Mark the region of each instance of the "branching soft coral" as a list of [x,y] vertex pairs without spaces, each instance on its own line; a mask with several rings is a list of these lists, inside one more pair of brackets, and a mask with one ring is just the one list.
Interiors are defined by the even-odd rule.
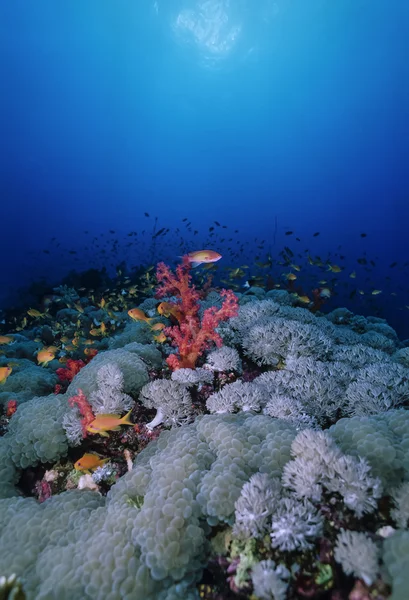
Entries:
[[80,359],[78,360],[68,359],[66,363],[66,367],[63,367],[56,370],[56,373],[61,383],[62,382],[71,382],[77,373],[84,367],[86,363]]
[[231,290],[222,290],[220,294],[224,299],[221,308],[211,307],[205,310],[201,321],[198,314],[200,306],[199,302],[200,294],[191,282],[190,269],[190,264],[187,257],[183,257],[183,263],[177,266],[175,275],[163,262],[158,264],[156,276],[159,285],[156,291],[156,297],[161,298],[167,295],[172,296],[177,296],[178,302],[168,302],[175,310],[171,313],[177,318],[178,324],[164,329],[164,333],[172,340],[172,345],[178,348],[178,355],[174,354],[167,357],[167,364],[173,370],[181,368],[194,368],[198,357],[211,346],[212,342],[219,348],[222,344],[222,340],[216,329],[220,322],[238,314],[238,299]]

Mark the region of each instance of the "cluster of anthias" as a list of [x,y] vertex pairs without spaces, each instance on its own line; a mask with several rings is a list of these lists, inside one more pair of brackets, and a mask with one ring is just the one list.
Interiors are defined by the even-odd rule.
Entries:
[[181,368],[195,368],[196,362],[200,355],[214,343],[218,347],[222,346],[222,340],[216,329],[220,322],[238,315],[238,299],[232,291],[223,289],[220,294],[225,300],[220,308],[213,306],[205,310],[201,319],[199,315],[201,294],[192,283],[190,272],[191,265],[188,257],[184,257],[182,263],[177,266],[175,274],[171,271],[169,267],[162,262],[158,264],[156,274],[158,285],[155,296],[160,299],[166,296],[177,296],[177,302],[169,302],[174,308],[173,314],[177,323],[164,329],[164,334],[171,339],[173,346],[177,347],[177,353],[170,355],[166,361],[169,367],[173,370]]

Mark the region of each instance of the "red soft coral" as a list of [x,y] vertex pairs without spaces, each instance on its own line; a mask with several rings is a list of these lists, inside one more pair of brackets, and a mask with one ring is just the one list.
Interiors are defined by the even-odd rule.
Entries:
[[65,368],[63,367],[56,370],[56,373],[60,381],[62,382],[66,381],[71,382],[77,373],[85,366],[85,362],[80,359],[76,360],[72,359],[67,359],[66,366]]
[[171,338],[173,345],[178,348],[178,355],[174,354],[169,356],[166,362],[173,371],[180,368],[195,368],[196,362],[199,356],[214,343],[219,347],[222,345],[222,340],[216,329],[220,322],[238,314],[238,299],[231,290],[222,290],[221,295],[225,298],[221,308],[212,307],[205,310],[201,322],[198,314],[200,306],[199,301],[200,295],[191,281],[190,270],[190,264],[187,257],[184,257],[182,264],[177,267],[175,275],[164,263],[159,263],[157,273],[157,279],[160,284],[156,292],[156,297],[160,298],[166,295],[174,295],[178,296],[178,301],[168,303],[177,309],[178,325],[165,328],[163,333]]
[[199,303],[200,295],[193,284],[191,284],[190,265],[188,257],[184,256],[181,264],[176,267],[176,274],[172,273],[169,267],[162,262],[158,264],[156,274],[157,281],[160,284],[156,290],[156,297],[161,298],[165,296],[178,296],[178,302],[169,302],[179,309],[185,318],[189,316],[194,317],[198,312],[200,307]]
[[6,407],[6,416],[9,418],[16,412],[17,408],[17,400],[15,399],[11,399],[7,402]]
[[95,418],[92,408],[82,390],[78,388],[78,394],[68,399],[69,404],[72,408],[75,405],[77,405],[80,411],[82,417],[81,422],[82,433],[84,438],[88,436],[87,428],[90,424]]

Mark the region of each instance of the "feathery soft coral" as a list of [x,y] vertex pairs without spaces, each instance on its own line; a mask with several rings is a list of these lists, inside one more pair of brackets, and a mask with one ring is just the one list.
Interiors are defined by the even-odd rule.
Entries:
[[82,390],[78,389],[77,395],[73,396],[68,399],[68,402],[71,407],[77,405],[82,416],[81,421],[81,426],[83,438],[87,437],[88,433],[87,428],[90,424],[95,418],[92,408]]
[[177,309],[178,324],[164,329],[164,334],[171,338],[173,346],[177,347],[179,354],[173,354],[168,357],[166,362],[172,370],[183,368],[195,368],[196,362],[199,356],[214,343],[219,347],[222,345],[222,340],[216,329],[220,322],[237,315],[238,311],[238,299],[231,290],[221,290],[221,296],[225,299],[221,308],[211,307],[205,310],[201,322],[198,314],[200,306],[199,301],[200,295],[191,281],[189,260],[184,256],[182,264],[178,265],[175,275],[163,262],[158,264],[156,276],[159,285],[156,291],[156,297],[161,298],[167,295],[177,296],[178,302],[169,302]]

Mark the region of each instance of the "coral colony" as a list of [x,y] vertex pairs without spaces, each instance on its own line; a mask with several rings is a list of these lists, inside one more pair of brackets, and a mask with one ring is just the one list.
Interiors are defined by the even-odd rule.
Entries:
[[[311,305],[302,307],[296,295],[287,290],[255,288],[240,294],[197,283],[191,272],[193,258],[186,256],[174,271],[160,262],[156,272],[156,289],[137,304],[130,293],[128,302],[100,295],[84,296],[75,288],[57,288],[58,310],[45,314],[30,308],[31,325],[3,336],[1,401],[0,476],[0,547],[8,551],[0,553],[0,597],[42,600],[177,600],[220,599],[285,600],[320,598],[324,600],[409,600],[409,349],[383,319],[356,315],[340,307],[326,314],[319,311],[325,299],[318,290]],[[217,260],[205,255],[201,262]]]

